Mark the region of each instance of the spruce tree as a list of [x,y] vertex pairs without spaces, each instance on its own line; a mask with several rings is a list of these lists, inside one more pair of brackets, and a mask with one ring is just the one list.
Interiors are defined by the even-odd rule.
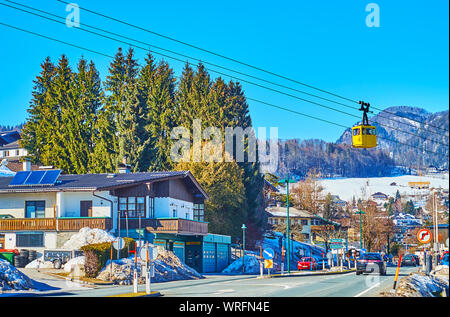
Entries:
[[158,65],[151,91],[148,96],[147,101],[148,112],[146,130],[149,136],[151,144],[151,161],[148,169],[152,171],[165,170],[171,169],[173,165],[170,159],[170,148],[172,143],[170,137],[171,131],[174,126],[175,90],[175,81],[173,71],[166,62],[161,61]]
[[45,145],[49,139],[45,129],[52,123],[47,121],[50,119],[44,115],[50,112],[49,108],[52,108],[53,98],[53,94],[52,85],[55,74],[55,66],[48,56],[41,65],[41,71],[34,81],[34,85],[29,109],[27,110],[29,117],[28,115],[27,121],[22,130],[20,144],[27,150],[32,161],[36,163],[43,162],[42,153]]

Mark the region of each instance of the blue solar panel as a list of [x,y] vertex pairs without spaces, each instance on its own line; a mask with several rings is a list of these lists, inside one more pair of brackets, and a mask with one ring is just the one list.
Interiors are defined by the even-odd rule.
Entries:
[[40,182],[39,185],[54,185],[61,172],[61,170],[48,170],[43,177]]
[[24,183],[31,173],[31,171],[21,171],[17,172],[9,184],[9,186],[16,186],[23,185],[23,183]]
[[32,171],[31,174],[24,183],[23,185],[38,185],[43,177],[46,173],[46,171]]

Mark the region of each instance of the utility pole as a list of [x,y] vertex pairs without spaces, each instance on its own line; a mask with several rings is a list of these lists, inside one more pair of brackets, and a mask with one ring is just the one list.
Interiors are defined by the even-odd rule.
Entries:
[[287,269],[288,275],[290,272],[290,243],[289,238],[290,240],[289,233],[289,226],[290,228],[289,219],[289,183],[293,183],[296,181],[290,180],[289,172],[287,178],[280,181],[279,183],[285,183],[287,187],[287,235],[286,233],[287,241]]
[[245,274],[245,231],[246,227],[244,223],[241,228],[242,228],[243,232],[243,274]]
[[362,222],[361,215],[366,213],[361,210],[355,214],[359,214],[360,230],[360,249],[362,249]]
[[438,221],[437,208],[435,191],[433,189],[433,198],[432,196],[433,205],[434,233],[434,243],[435,261],[435,265],[438,265],[439,261],[439,256],[440,252],[438,230]]

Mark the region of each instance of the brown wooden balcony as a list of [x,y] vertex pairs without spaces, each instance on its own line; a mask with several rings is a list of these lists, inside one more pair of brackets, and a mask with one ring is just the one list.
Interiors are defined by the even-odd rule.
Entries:
[[[161,218],[153,219],[141,218],[141,228],[146,228],[150,232],[157,233],[179,234],[184,235],[208,235],[208,223],[185,219],[179,218]],[[128,221],[128,229],[139,229],[139,219],[134,218],[130,218]],[[121,230],[125,230],[127,227],[127,223],[126,219],[121,219]]]
[[84,227],[96,228],[106,230],[112,229],[113,224],[111,218],[97,218],[91,217],[93,218],[20,218],[0,219],[0,231],[72,231],[78,231]]

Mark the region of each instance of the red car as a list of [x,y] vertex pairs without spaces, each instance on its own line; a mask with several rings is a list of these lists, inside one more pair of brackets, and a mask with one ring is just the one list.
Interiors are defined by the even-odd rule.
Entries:
[[297,266],[298,270],[311,270],[311,265],[313,270],[317,269],[318,264],[317,263],[315,259],[310,257],[303,257],[297,262]]

